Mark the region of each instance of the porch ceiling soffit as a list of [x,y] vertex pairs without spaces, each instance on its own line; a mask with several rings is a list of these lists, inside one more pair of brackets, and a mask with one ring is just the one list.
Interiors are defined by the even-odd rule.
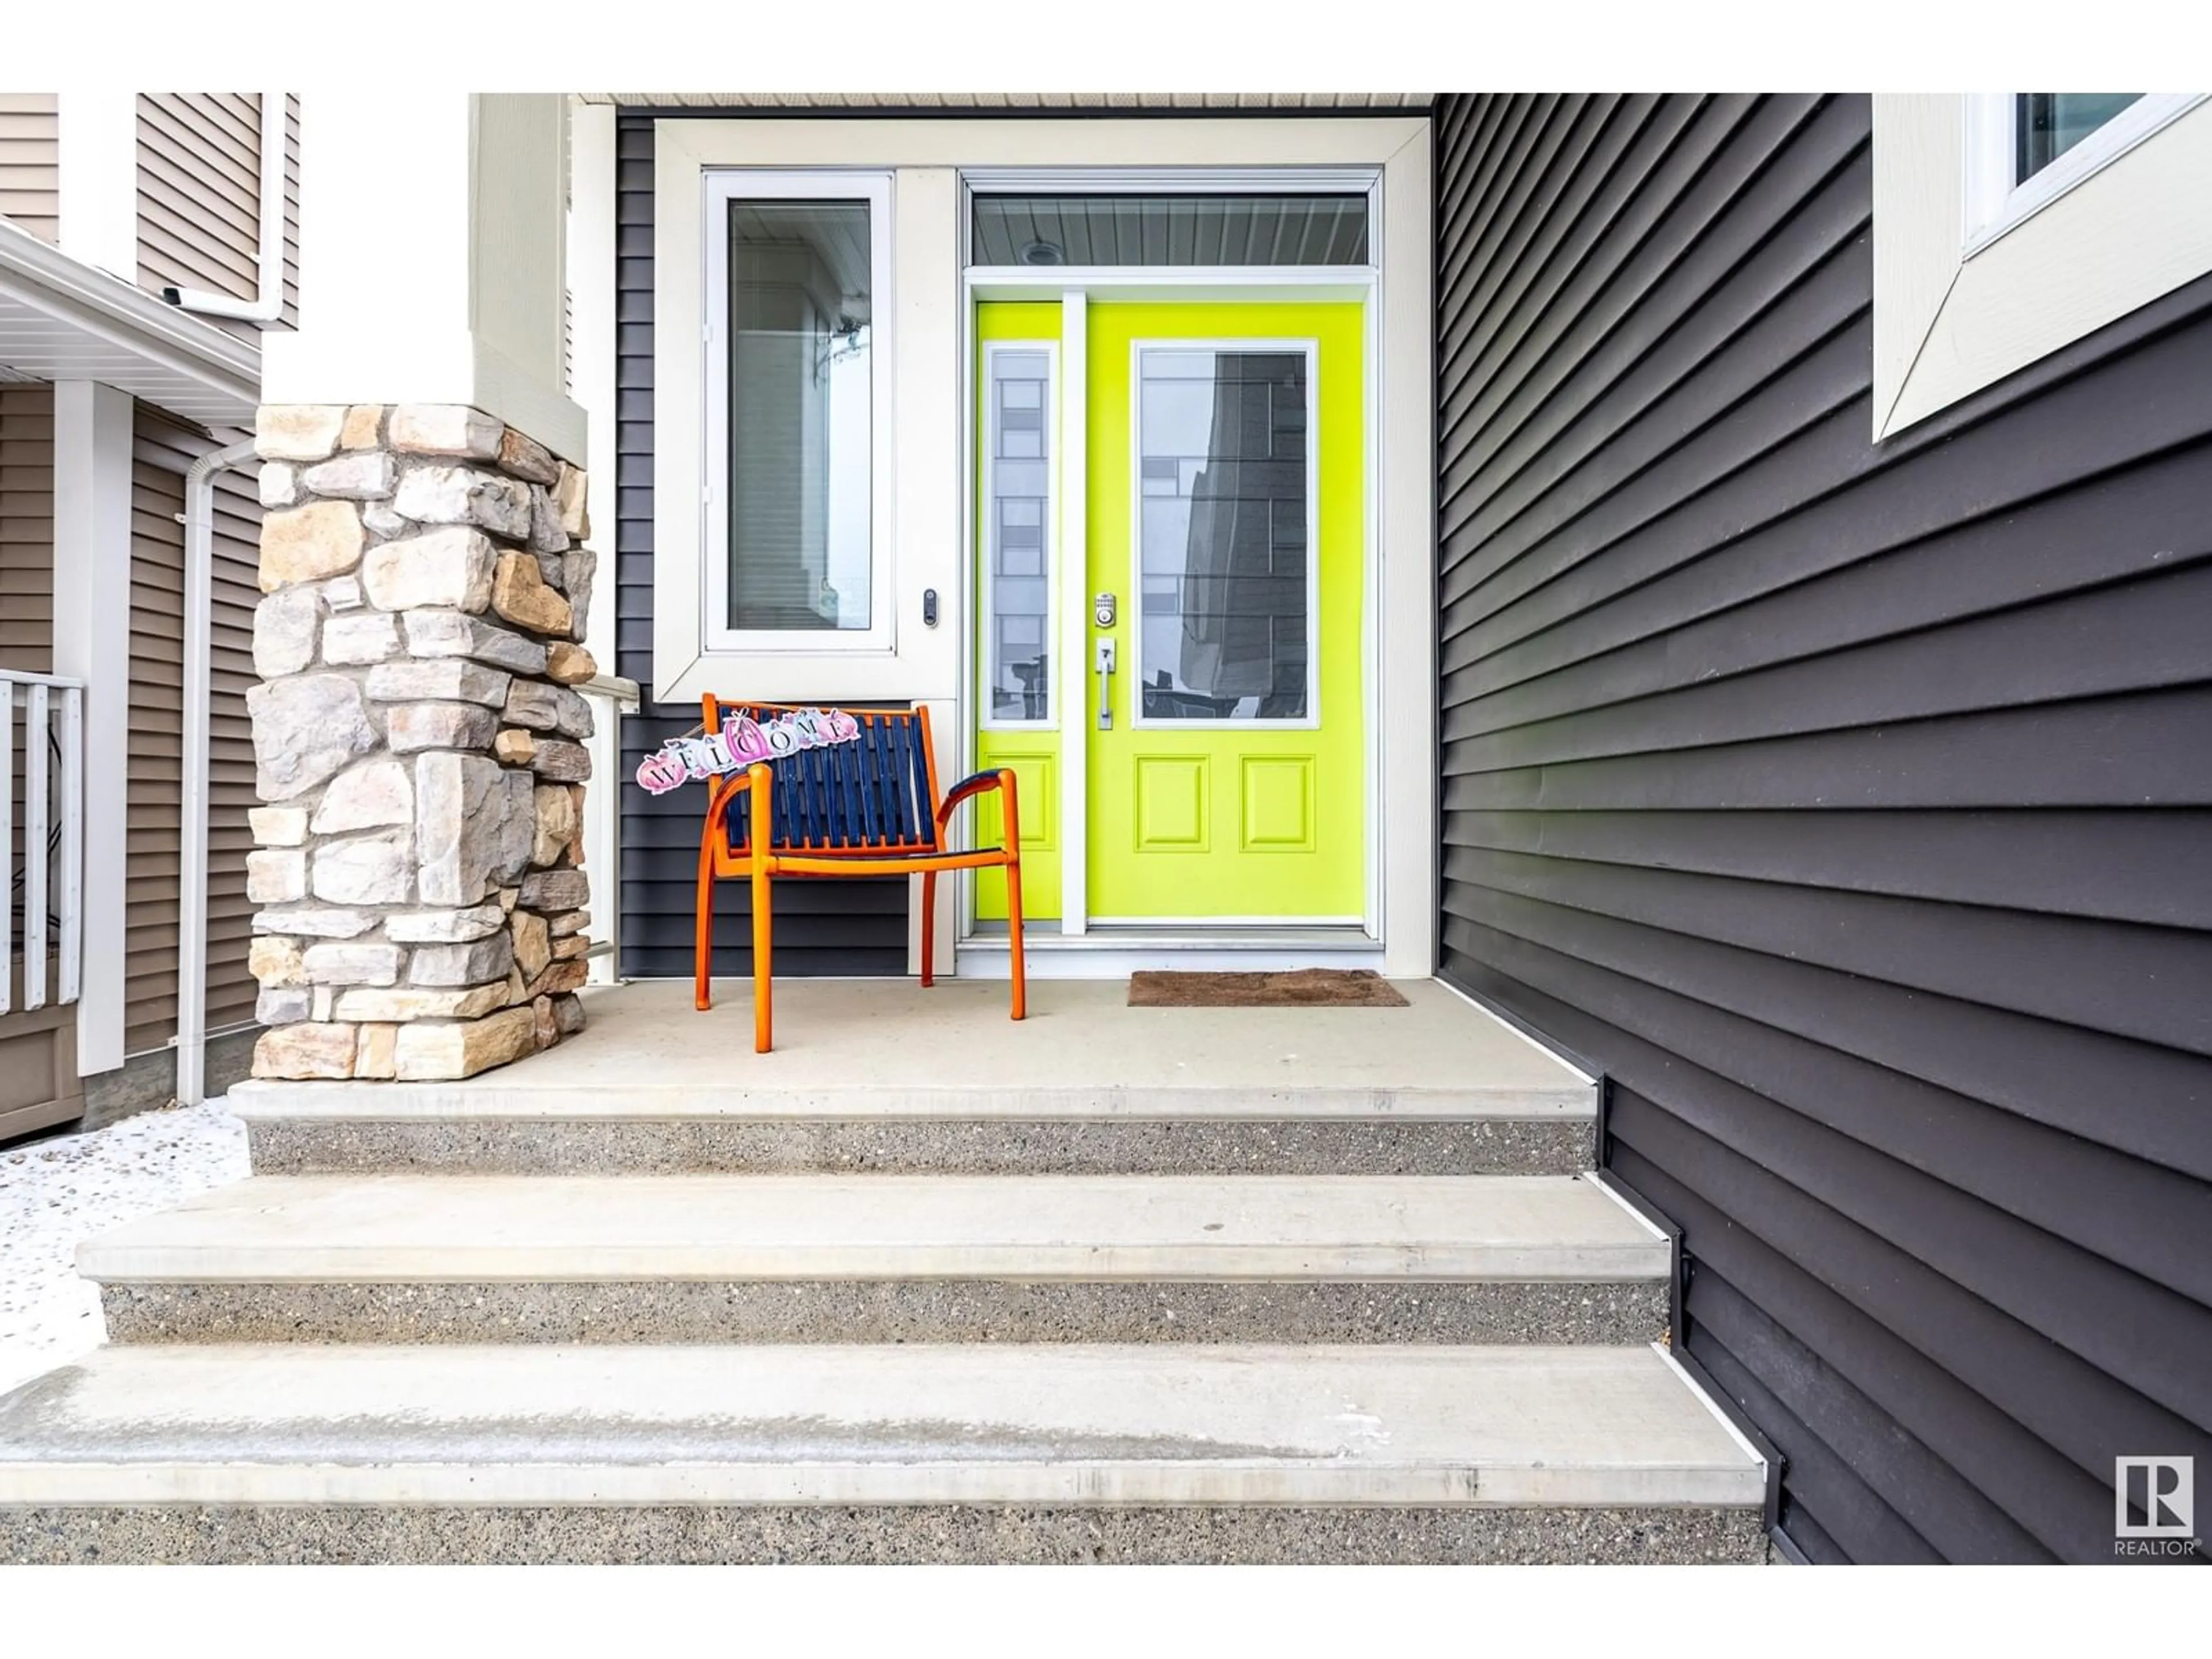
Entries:
[[133,285],[76,260],[12,225],[0,222],[0,360],[18,375],[44,380],[92,380],[112,386],[138,398],[209,427],[251,425],[260,395],[259,347],[190,316]]
[[1134,93],[916,93],[911,94],[585,93],[577,94],[586,103],[667,108],[824,109],[917,111],[1035,110],[1319,111],[1355,110],[1370,113],[1401,113],[1427,109],[1437,94],[1426,93],[1328,94],[1324,93],[1138,94]]

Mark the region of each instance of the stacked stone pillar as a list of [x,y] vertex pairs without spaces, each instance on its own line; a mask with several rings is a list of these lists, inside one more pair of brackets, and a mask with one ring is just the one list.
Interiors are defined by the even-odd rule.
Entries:
[[584,473],[497,418],[465,406],[264,406],[258,425],[264,520],[253,653],[262,683],[248,693],[258,774],[248,896],[258,908],[250,964],[260,985],[256,1076],[295,1079],[457,1079],[538,1051],[581,1029],[588,915],[580,827],[592,712],[576,686],[597,672],[582,640],[596,556],[576,545],[586,530]]

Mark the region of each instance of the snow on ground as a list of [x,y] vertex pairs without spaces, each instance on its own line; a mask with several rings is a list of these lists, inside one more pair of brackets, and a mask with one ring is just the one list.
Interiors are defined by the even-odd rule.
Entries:
[[0,1393],[82,1354],[105,1339],[96,1287],[76,1274],[75,1254],[82,1241],[136,1218],[169,1208],[202,1190],[245,1178],[249,1170],[245,1127],[217,1099],[197,1107],[146,1111],[91,1133],[61,1135],[0,1150]]

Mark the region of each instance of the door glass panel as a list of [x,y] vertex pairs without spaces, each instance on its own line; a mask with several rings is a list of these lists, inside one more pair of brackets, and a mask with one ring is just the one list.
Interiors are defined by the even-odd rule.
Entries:
[[985,492],[986,614],[985,649],[990,720],[996,724],[1049,721],[1050,454],[1053,397],[1050,355],[1043,350],[1000,349],[987,353],[988,422]]
[[1370,261],[1369,202],[1365,193],[1174,195],[1167,194],[985,195],[974,201],[971,259],[975,264],[995,266],[1158,267],[1365,265]]
[[1138,672],[1141,719],[1148,722],[1304,720],[1310,711],[1309,428],[1309,358],[1305,350],[1213,349],[1178,345],[1139,349],[1138,484],[1139,590]]
[[871,623],[872,282],[870,204],[865,200],[753,199],[729,204],[729,628],[766,630],[866,630]]

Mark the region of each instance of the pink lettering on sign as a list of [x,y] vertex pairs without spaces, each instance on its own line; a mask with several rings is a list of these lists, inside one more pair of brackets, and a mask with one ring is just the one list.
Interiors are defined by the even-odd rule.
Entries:
[[672,738],[640,761],[635,781],[652,795],[665,794],[688,781],[726,775],[762,762],[772,762],[802,750],[855,741],[860,734],[857,719],[842,710],[809,708],[777,716],[763,724],[735,710],[726,714],[720,732]]

